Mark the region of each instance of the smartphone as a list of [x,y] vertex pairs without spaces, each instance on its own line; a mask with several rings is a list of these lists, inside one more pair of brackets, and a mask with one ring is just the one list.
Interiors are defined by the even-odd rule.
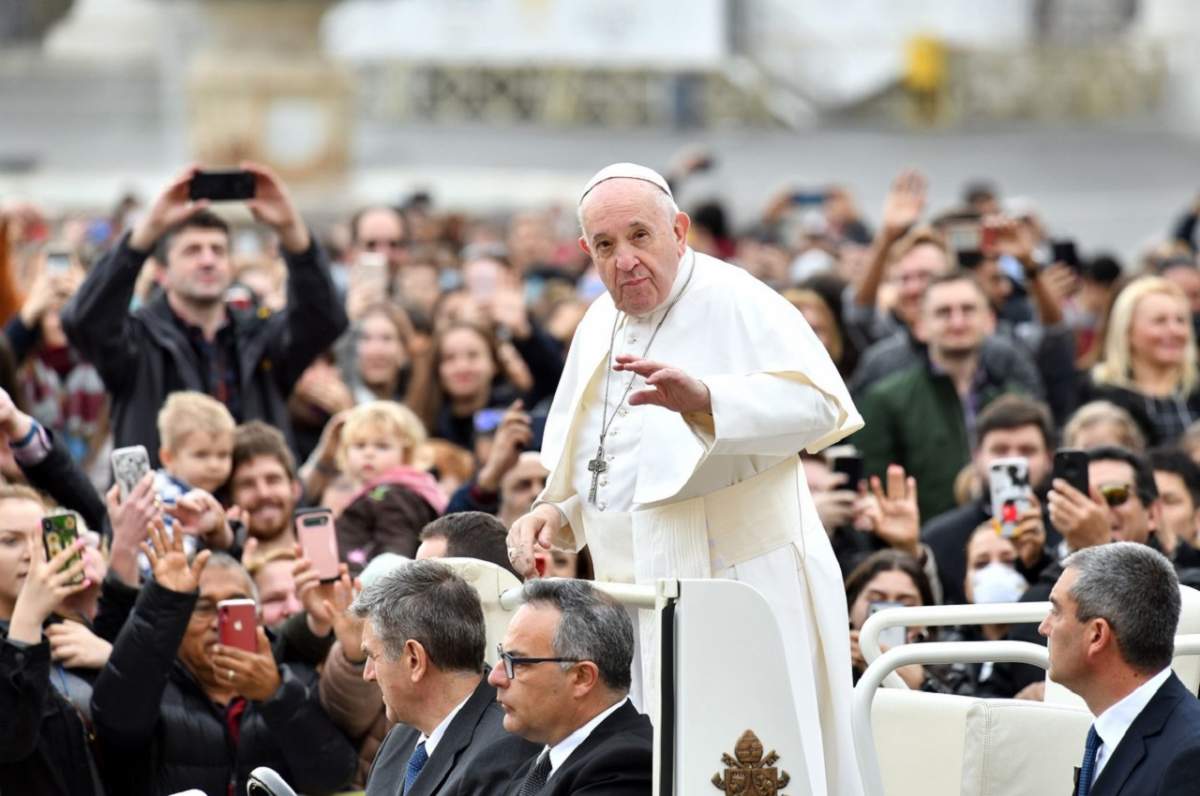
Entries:
[[976,252],[981,251],[983,243],[982,225],[976,221],[947,223],[945,228],[946,238],[949,248],[956,252]]
[[821,190],[801,190],[792,193],[789,197],[791,204],[800,206],[809,207],[822,204],[827,200],[827,191]]
[[1028,461],[1024,458],[1015,457],[994,460],[989,467],[989,488],[991,497],[992,517],[998,523],[1002,537],[1010,538],[1014,535],[1021,515],[1032,508],[1032,489],[1029,482],[1029,472]]
[[502,408],[488,408],[475,412],[473,420],[475,432],[478,434],[489,434],[494,432],[502,420],[507,410]]
[[69,251],[61,250],[52,250],[47,252],[45,260],[45,266],[46,272],[50,275],[61,275],[65,274],[70,270],[72,262],[72,258]]
[[336,532],[332,510],[323,506],[296,510],[294,517],[294,527],[305,558],[310,560],[322,582],[332,582],[339,578],[339,559]]
[[[892,648],[899,646],[907,642],[907,627],[900,625],[885,628],[879,633],[878,640],[881,646]],[[879,601],[870,603],[869,608],[869,616],[887,608],[908,607],[898,602]]]
[[[44,516],[41,521],[43,533],[43,540],[48,560],[75,543],[78,537],[77,521],[75,515],[68,513]],[[82,559],[82,551],[76,551],[64,565],[63,570],[70,568]],[[76,584],[81,583],[84,577],[82,572],[69,582]]]
[[193,200],[204,199],[215,201],[240,201],[253,198],[256,194],[256,176],[251,172],[243,170],[226,170],[222,171],[202,171],[195,174],[189,183],[189,198]]
[[111,454],[111,463],[115,481],[119,484],[122,501],[126,499],[131,491],[150,469],[150,462],[146,448],[142,444],[114,449]]
[[219,636],[220,644],[253,652],[257,652],[257,640],[256,605],[253,599],[229,599],[217,603]]
[[1075,241],[1067,239],[1058,240],[1052,241],[1052,262],[1058,263],[1062,263],[1075,270],[1079,270],[1081,265],[1076,246]]
[[381,284],[386,282],[388,264],[386,256],[380,252],[365,251],[359,254],[355,259],[353,277],[356,284]]
[[856,454],[841,454],[834,456],[831,467],[834,472],[846,475],[846,480],[841,489],[857,490],[860,482],[863,478],[863,459],[861,455]]
[[1053,466],[1053,478],[1064,480],[1085,495],[1089,495],[1089,459],[1087,453],[1080,449],[1062,448],[1055,451]]

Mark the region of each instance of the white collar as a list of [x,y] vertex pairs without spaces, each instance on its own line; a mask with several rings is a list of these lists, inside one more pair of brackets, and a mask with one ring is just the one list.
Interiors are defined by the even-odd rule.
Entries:
[[435,749],[445,734],[449,725],[470,698],[471,694],[468,694],[468,696],[451,710],[434,729],[431,735],[427,737],[423,734],[418,738],[418,744],[424,743],[427,757],[432,757]]
[[1117,747],[1132,724],[1171,675],[1172,671],[1169,666],[1148,680],[1125,697],[1107,709],[1095,720],[1094,727],[1104,745],[1107,759]]
[[630,700],[625,697],[596,716],[557,744],[549,748],[551,770],[550,775],[560,767],[568,758],[590,735],[596,727],[622,706]]

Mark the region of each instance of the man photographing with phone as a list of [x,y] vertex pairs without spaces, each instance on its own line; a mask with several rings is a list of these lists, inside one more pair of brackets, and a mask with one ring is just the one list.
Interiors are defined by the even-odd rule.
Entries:
[[[203,391],[225,404],[238,422],[259,418],[289,433],[286,399],[303,370],[340,335],[348,322],[330,278],[325,256],[297,211],[282,181],[268,167],[246,162],[239,172],[205,173],[194,165],[183,171],[162,192],[133,229],[98,262],[63,313],[63,325],[71,342],[97,367],[111,396],[115,445],[143,444],[155,459],[160,445],[154,417],[168,394],[181,390]],[[287,308],[276,314],[229,308],[224,297],[233,280],[229,224],[209,210],[210,203],[248,195],[252,183],[253,193],[244,202],[257,221],[274,229],[289,273]],[[164,294],[131,313],[127,311],[138,274],[149,255],[154,254]]]

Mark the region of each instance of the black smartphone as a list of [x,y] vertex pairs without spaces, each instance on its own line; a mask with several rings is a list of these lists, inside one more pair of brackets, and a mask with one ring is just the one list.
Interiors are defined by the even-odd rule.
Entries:
[[832,463],[833,472],[846,475],[846,481],[840,488],[844,489],[857,490],[859,482],[863,479],[863,459],[861,455],[855,454],[843,454],[834,457]]
[[204,199],[215,201],[238,201],[255,198],[256,178],[252,172],[241,170],[228,170],[226,171],[208,171],[196,172],[189,185],[189,198],[193,200]]
[[1053,466],[1053,478],[1064,480],[1085,495],[1089,495],[1088,454],[1082,449],[1062,448],[1055,451]]
[[1057,240],[1052,242],[1052,262],[1058,263],[1062,263],[1075,270],[1079,270],[1081,265],[1076,246],[1075,241],[1067,239]]

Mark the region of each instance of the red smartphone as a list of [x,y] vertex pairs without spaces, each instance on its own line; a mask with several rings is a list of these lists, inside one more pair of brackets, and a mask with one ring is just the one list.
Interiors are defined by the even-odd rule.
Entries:
[[239,648],[249,652],[257,652],[257,628],[256,605],[253,599],[233,599],[220,601],[217,606],[220,645]]
[[339,577],[339,559],[336,532],[332,511],[324,506],[295,511],[294,520],[296,534],[303,551],[304,557],[311,561],[321,581],[330,583]]

